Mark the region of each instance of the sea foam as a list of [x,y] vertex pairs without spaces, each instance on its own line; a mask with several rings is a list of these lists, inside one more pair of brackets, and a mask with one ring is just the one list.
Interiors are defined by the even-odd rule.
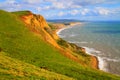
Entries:
[[82,44],[87,44],[89,42],[83,41],[82,42],[76,41],[68,41],[69,43],[73,43],[77,44],[81,43]]
[[102,52],[94,49],[95,48],[83,47],[84,48],[85,48],[87,54],[89,54],[97,57],[99,63],[98,64],[99,69],[104,71],[108,71],[106,67],[107,64],[106,63],[103,58],[97,55],[91,53],[98,53],[98,54]]
[[[102,57],[98,56],[94,54],[91,53],[96,53],[100,54],[102,52],[94,49],[95,48],[83,47],[84,48],[85,48],[87,54],[89,54],[97,57],[99,63],[98,64],[99,69],[104,71],[108,71],[106,67],[105,66],[107,65]],[[66,29],[72,28],[72,26],[67,27],[63,28],[58,31],[57,30],[57,35],[59,35],[61,37],[66,37],[60,34],[61,32],[62,31]],[[82,42],[73,41],[69,41],[67,42],[74,43],[84,43],[84,44],[89,42],[82,41]]]

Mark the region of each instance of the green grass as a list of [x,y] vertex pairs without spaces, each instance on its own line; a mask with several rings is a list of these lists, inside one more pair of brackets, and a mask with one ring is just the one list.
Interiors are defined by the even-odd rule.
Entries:
[[25,10],[27,11],[21,11],[11,12],[14,14],[18,16],[21,16],[26,15],[31,13],[32,12]]
[[[70,77],[71,77],[78,80],[120,80],[120,77],[107,73],[100,71],[92,69],[88,67],[83,66],[65,57],[55,48],[46,42],[40,37],[32,32],[29,31],[25,26],[19,19],[15,14],[9,13],[1,10],[0,13],[0,47],[1,51],[5,53],[3,57],[3,58],[6,56],[13,60],[17,62],[21,65],[24,64],[23,65],[29,64],[38,68],[43,68],[49,71]],[[14,77],[14,75],[5,73],[0,70],[0,77],[7,78],[9,78],[9,75],[13,78],[20,78],[16,76]],[[39,78],[39,76],[33,76],[33,78]],[[43,80],[44,80],[44,77],[47,77],[43,75]],[[2,60],[0,64],[3,63]],[[8,65],[13,65],[12,63]],[[50,76],[50,74],[46,74],[49,76]],[[2,68],[3,67],[0,67],[4,70],[6,70]],[[16,66],[12,66],[13,68]],[[27,77],[24,77],[21,79],[25,78]],[[24,68],[26,66],[23,66],[23,67]],[[8,60],[9,62],[9,59]]]
[[5,55],[7,54],[3,52],[0,52],[0,80],[4,79],[3,80],[7,78],[7,79],[11,80],[16,79],[21,79],[19,80],[24,79],[28,80],[32,79],[31,80],[35,79],[44,80],[56,80],[54,79],[62,80],[60,79],[67,80],[74,80],[71,78],[67,77],[63,75],[58,74],[53,72],[47,71],[49,70],[42,69],[33,65],[23,62],[20,61],[16,59],[11,58]]

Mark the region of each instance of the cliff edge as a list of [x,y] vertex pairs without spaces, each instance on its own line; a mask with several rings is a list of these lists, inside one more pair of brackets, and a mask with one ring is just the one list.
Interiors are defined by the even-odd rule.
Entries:
[[96,64],[96,59],[90,58],[93,57],[87,54],[86,55],[84,48],[79,47],[74,44],[66,42],[66,41],[60,38],[55,34],[58,27],[62,27],[61,26],[52,24],[50,22],[48,25],[44,18],[40,15],[36,15],[32,13],[29,11],[7,12],[2,10],[0,10],[0,79],[3,80],[31,80],[82,80],[120,80],[120,77],[118,76],[103,72],[104,71],[100,71],[97,69],[93,69],[92,65],[94,60]]
[[[68,58],[77,62],[85,66],[88,65],[89,62],[89,66],[90,66],[95,69],[98,69],[98,63],[97,58],[86,54],[85,51],[85,49],[81,47],[79,47],[74,44],[69,43],[58,37],[57,33],[56,35],[56,31],[57,31],[62,28],[65,28],[66,25],[58,23],[52,24],[48,24],[44,18],[44,17],[40,15],[34,14],[32,12],[28,11],[28,13],[24,15],[20,16],[21,20],[24,22],[29,29],[30,30],[35,33],[39,35],[40,35],[40,37],[44,39],[44,40],[52,45],[60,51],[62,55],[63,55]],[[86,64],[86,61],[80,58],[80,56],[84,56],[83,55],[87,57],[88,57],[88,61]]]

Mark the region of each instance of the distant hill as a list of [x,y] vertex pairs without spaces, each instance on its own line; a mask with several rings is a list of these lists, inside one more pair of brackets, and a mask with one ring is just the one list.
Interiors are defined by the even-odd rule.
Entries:
[[93,60],[92,59],[93,56],[91,56],[87,54],[82,49],[84,48],[79,47],[74,44],[69,43],[61,39],[55,34],[57,28],[58,27],[51,23],[49,25],[44,18],[43,16],[34,14],[32,12],[28,11],[8,12],[1,10],[0,11],[0,80],[120,80],[120,77],[109,73],[106,73],[97,69],[92,65]]
[[56,22],[60,23],[69,22],[85,22],[81,20],[69,19],[53,19],[51,20],[46,20],[49,22]]

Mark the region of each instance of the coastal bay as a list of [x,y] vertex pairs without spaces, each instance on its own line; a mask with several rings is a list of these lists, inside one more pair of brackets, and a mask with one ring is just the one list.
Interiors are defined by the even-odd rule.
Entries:
[[[66,29],[60,32],[60,36],[67,41],[73,43],[86,49],[86,52],[89,53],[89,54],[97,57],[99,64],[98,66],[100,70],[101,70],[111,73],[119,75],[120,74],[119,71],[119,67],[116,66],[119,66],[120,62],[119,57],[118,58],[120,50],[119,47],[120,46],[119,43],[119,31],[120,27],[119,26],[119,22],[115,21],[117,22],[111,22],[107,21],[109,22],[85,22],[84,25],[76,25],[76,27]],[[70,35],[71,33],[72,35],[72,36]]]
[[[69,25],[64,25],[66,24],[62,23],[61,22],[62,26],[58,23],[56,23],[54,24],[60,26],[55,30],[57,31],[55,31],[57,35],[61,38],[61,35],[58,34],[62,33],[60,32],[66,29],[72,28],[78,25],[84,25],[84,23],[78,22],[72,22],[72,25],[70,22]],[[97,69],[99,69],[99,59],[95,56],[91,54],[88,55],[91,55],[91,64],[92,68]],[[83,48],[85,53],[88,54],[85,48],[83,47],[81,48]],[[69,41],[68,40],[68,42],[69,42]]]

